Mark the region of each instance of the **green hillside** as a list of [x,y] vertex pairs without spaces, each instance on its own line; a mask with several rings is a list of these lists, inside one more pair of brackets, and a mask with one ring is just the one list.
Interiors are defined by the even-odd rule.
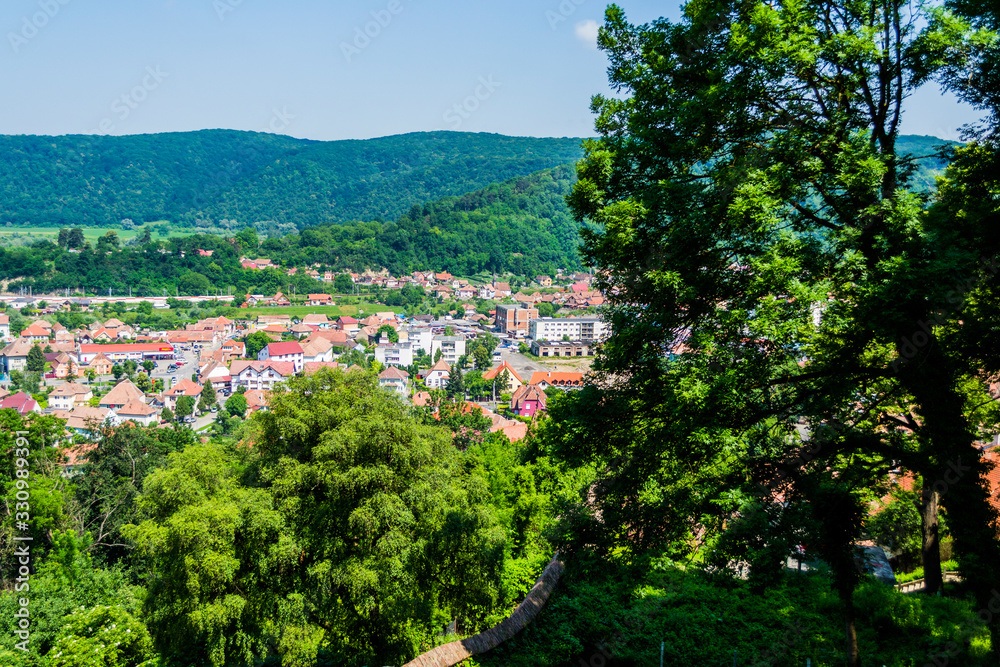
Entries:
[[530,275],[553,272],[557,268],[581,268],[578,252],[579,226],[569,213],[564,200],[575,180],[575,170],[570,164],[498,183],[458,197],[449,197],[413,208],[393,222],[354,222],[311,227],[296,234],[266,241],[261,250],[270,257],[279,257],[294,265],[320,264],[357,270],[387,268],[395,274],[419,270],[448,271],[457,275],[471,275],[484,272]]
[[507,137],[502,135],[448,132],[413,133],[368,140],[314,141],[261,133],[224,130],[125,136],[0,136],[0,223],[39,226],[118,226],[122,220],[131,220],[134,225],[163,221],[170,227],[224,232],[252,224],[272,235],[326,222],[398,218],[412,206],[450,195],[460,195],[494,183],[574,161],[581,156],[580,139]]

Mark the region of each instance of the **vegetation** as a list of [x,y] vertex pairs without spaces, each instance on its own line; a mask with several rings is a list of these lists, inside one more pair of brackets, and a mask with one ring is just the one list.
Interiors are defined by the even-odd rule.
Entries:
[[[268,134],[222,130],[126,136],[0,136],[2,150],[0,200],[4,224],[63,227],[117,227],[128,229],[149,224],[153,232],[183,229],[231,234],[249,225],[273,236],[320,223],[397,218],[412,206],[447,196],[460,195],[494,183],[574,161],[580,156],[579,140],[520,138],[497,135],[448,132],[415,133],[362,141],[318,142]],[[29,184],[26,188],[14,187],[16,181]]]

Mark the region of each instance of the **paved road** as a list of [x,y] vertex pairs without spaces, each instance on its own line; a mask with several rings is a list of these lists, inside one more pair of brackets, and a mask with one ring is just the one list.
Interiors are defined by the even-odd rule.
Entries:
[[502,349],[501,358],[506,361],[527,383],[532,373],[538,371],[545,371],[552,370],[537,361],[526,356],[514,350]]

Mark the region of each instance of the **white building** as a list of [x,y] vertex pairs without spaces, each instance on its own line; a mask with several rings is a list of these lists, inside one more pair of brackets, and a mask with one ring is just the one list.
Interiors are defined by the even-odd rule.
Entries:
[[298,342],[275,342],[267,345],[258,353],[258,361],[291,362],[294,367],[294,372],[298,372],[302,369],[304,362],[304,353],[302,348]]
[[557,318],[545,317],[531,320],[528,324],[528,337],[534,340],[545,340],[556,341],[563,340],[564,335],[571,340],[588,341],[600,341],[605,339],[610,332],[606,322],[600,318]]
[[236,392],[241,385],[248,390],[271,390],[275,385],[286,381],[294,375],[296,371],[292,362],[269,361],[252,361],[238,360],[233,362],[230,368],[231,380],[231,391]]
[[439,349],[442,353],[442,360],[451,365],[456,364],[459,358],[466,354],[466,341],[464,336],[455,336],[437,335],[432,338],[430,355],[432,359],[436,357]]
[[412,343],[400,341],[396,343],[379,344],[374,351],[375,359],[385,366],[411,366],[414,362]]

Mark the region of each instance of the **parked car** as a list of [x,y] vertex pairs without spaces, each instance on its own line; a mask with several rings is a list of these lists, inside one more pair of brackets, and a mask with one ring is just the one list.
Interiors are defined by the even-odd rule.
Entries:
[[192,423],[195,421],[195,417],[190,415],[186,417],[185,416],[184,421],[186,423]]
[[216,404],[211,407],[211,412],[213,413],[217,413],[219,409],[218,405]]

